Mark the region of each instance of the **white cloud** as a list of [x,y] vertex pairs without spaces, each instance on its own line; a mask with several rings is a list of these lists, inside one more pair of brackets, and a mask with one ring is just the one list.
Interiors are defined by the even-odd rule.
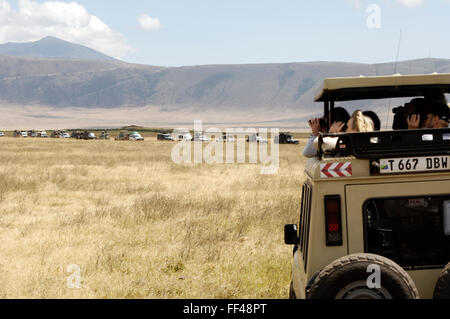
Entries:
[[153,18],[145,14],[143,14],[138,17],[138,19],[139,25],[141,29],[148,31],[155,31],[161,29],[161,24],[159,19],[157,18]]
[[127,42],[124,36],[117,32],[116,33],[97,17],[89,13],[85,7],[75,2],[65,3],[67,2],[55,1],[39,2],[31,0],[19,0],[17,9],[12,8],[10,4],[7,0],[0,0],[0,43],[13,42],[21,42],[36,41],[47,36],[54,36],[70,42],[81,44],[111,56],[119,58],[135,50],[127,44]]
[[423,4],[424,2],[424,0],[396,0],[396,1],[409,8],[411,8],[419,6]]

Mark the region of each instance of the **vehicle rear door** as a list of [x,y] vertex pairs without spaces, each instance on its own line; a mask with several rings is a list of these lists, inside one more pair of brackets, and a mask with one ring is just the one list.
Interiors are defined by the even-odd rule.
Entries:
[[346,212],[349,254],[366,252],[381,255],[391,259],[407,270],[416,284],[422,297],[432,297],[435,283],[443,266],[450,261],[450,236],[445,235],[444,218],[444,206],[446,202],[450,202],[450,180],[412,181],[404,182],[357,185],[346,185]]

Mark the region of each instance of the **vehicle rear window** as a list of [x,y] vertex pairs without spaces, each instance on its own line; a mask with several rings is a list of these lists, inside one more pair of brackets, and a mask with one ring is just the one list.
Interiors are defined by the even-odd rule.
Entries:
[[365,236],[365,252],[381,255],[391,259],[404,268],[409,269],[440,268],[446,265],[450,260],[450,236],[445,235],[444,224],[444,206],[450,199],[450,194],[441,196],[425,196],[371,199],[365,202],[363,207]]

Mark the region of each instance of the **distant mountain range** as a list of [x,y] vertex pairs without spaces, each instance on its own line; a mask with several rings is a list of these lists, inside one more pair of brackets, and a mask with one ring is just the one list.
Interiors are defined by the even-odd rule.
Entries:
[[[93,50],[53,38],[46,38],[28,46],[41,48],[39,50],[25,49],[28,44],[21,44],[22,49],[10,50],[7,55],[0,55],[0,104],[26,106],[38,105],[59,108],[75,107],[88,109],[103,108],[133,108],[145,106],[152,106],[161,113],[187,111],[201,115],[206,112],[241,113],[243,117],[259,116],[261,122],[261,116],[267,111],[267,122],[273,120],[274,115],[279,114],[277,121],[288,121],[295,115],[297,121],[313,114],[321,112],[322,107],[312,101],[316,92],[325,77],[389,75],[394,73],[394,63],[370,64],[334,62],[319,62],[272,64],[230,65],[213,65],[178,67],[171,68],[132,64],[114,60],[94,51],[90,57],[82,58],[83,54]],[[395,73],[408,74],[433,73],[431,72],[450,73],[450,60],[442,59],[423,59],[418,60],[398,62]],[[24,55],[28,52],[34,56],[38,52],[45,52],[45,59],[17,57],[11,55]],[[376,110],[384,106],[375,102],[369,106]],[[10,45],[0,46],[0,53],[5,54],[5,47]],[[49,59],[52,55],[65,57],[56,59]],[[58,49],[53,50],[55,42]]]
[[52,58],[75,59],[102,60],[109,61],[114,61],[115,59],[97,51],[81,45],[75,44],[50,36],[35,42],[17,43],[8,43],[0,45],[0,54],[23,57],[42,58]]

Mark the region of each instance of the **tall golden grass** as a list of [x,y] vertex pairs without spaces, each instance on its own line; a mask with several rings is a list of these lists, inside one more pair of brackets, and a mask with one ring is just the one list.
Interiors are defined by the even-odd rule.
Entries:
[[[260,166],[251,164],[177,165],[171,161],[171,149],[174,144],[169,142],[158,142],[154,136],[147,136],[145,142],[22,139],[0,138],[0,252],[0,297],[7,298],[287,298],[290,279],[291,248],[283,244],[283,225],[298,221],[303,168],[305,159],[300,155],[304,141],[299,145],[280,145],[280,169],[277,175],[260,175]],[[69,289],[66,283],[71,273],[66,271],[70,264],[79,265],[81,270],[81,289]]]

